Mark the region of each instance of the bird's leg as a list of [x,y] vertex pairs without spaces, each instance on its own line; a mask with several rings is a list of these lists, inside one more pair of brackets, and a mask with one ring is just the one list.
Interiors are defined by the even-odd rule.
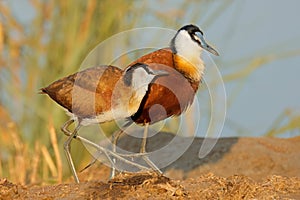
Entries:
[[[123,130],[121,129],[117,131],[112,134],[112,145],[113,143],[112,152],[113,152],[117,154],[116,152],[116,148],[117,142],[120,136],[123,132]],[[112,165],[111,166],[111,172],[110,177],[111,179],[114,178],[116,171],[115,162],[116,164],[116,159],[114,156],[113,159],[110,159],[109,154],[108,156],[106,152],[104,152]],[[85,167],[80,171],[82,171],[88,168],[95,163],[98,158],[97,157],[95,158]],[[77,137],[78,139],[82,141],[82,137],[78,136]],[[127,154],[125,157],[128,156]],[[122,156],[122,154],[119,155]]]
[[[91,146],[95,148],[101,152],[104,152],[107,157],[110,155],[118,159],[123,162],[136,167],[142,170],[149,170],[149,168],[143,166],[137,163],[132,162],[124,158],[123,159],[123,155],[121,155],[112,151],[109,150],[94,143],[89,140],[78,135],[77,138],[78,139],[84,143]],[[111,159],[108,160],[111,162],[112,166],[114,166],[114,164]]]
[[[74,130],[68,137],[64,144],[64,148],[66,155],[68,163],[72,172],[74,178],[77,184],[78,182],[79,184],[79,179],[77,174],[76,171],[71,155],[70,150],[71,149],[70,145],[73,138],[76,138],[78,131],[79,130],[81,126],[80,121],[79,123]],[[67,128],[72,122],[66,122],[62,129],[65,128]],[[67,134],[70,132],[65,132],[63,133]]]
[[[123,132],[123,130],[121,129],[119,130],[114,133],[113,132],[112,139],[113,149],[112,149],[115,154],[116,152],[117,142],[120,136]],[[112,166],[110,178],[114,178],[116,172],[116,168],[113,166]],[[113,162],[115,165],[116,161],[116,158],[113,158]]]
[[[117,153],[116,147],[117,149],[117,144],[118,140],[122,133],[124,133],[124,131],[134,122],[130,121],[128,122],[124,125],[123,126],[120,130],[117,131],[112,134],[112,139],[113,149],[112,149],[114,153]],[[116,169],[113,165],[111,172],[111,178],[115,177]],[[116,159],[114,156],[113,160],[114,164],[116,163]],[[120,156],[122,156],[121,153]]]
[[61,131],[67,136],[69,136],[73,133],[69,131],[68,128],[72,123],[74,123],[75,120],[73,119],[71,119],[69,120],[63,124],[62,128],[61,126]]
[[147,123],[144,128],[144,131],[141,145],[140,149],[140,153],[145,153],[146,151],[146,145],[148,134],[148,123]]
[[[147,122],[144,129],[144,132],[141,145],[140,152],[142,154],[146,153],[146,145],[148,133],[148,128],[149,124]],[[144,160],[152,169],[154,171],[158,174],[161,175],[162,173],[162,171],[149,159],[148,155],[142,155],[142,157]]]
[[[87,144],[95,148],[99,151],[105,154],[109,162],[111,163],[112,169],[115,169],[115,159],[118,159],[128,164],[136,167],[141,169],[142,170],[149,170],[149,169],[143,166],[136,163],[130,161],[122,157],[131,157],[140,156],[144,154],[129,155],[131,154],[119,154],[114,152],[116,152],[116,148],[115,146],[113,147],[114,151],[109,151],[109,150],[98,145],[78,135],[77,134],[77,133],[81,126],[79,122],[79,124],[72,133],[68,128],[74,121],[75,120],[71,119],[66,122],[65,122],[61,128],[62,131],[68,138],[64,145],[64,148],[69,165],[75,180],[78,184],[79,180],[71,157],[70,150],[70,144],[73,138],[75,138],[86,144]],[[114,141],[112,142],[116,145],[117,141],[119,137],[123,132],[124,131],[118,131]],[[87,168],[93,164],[97,159],[96,157],[87,167],[86,166],[83,170]],[[129,123],[124,126],[127,127],[132,123]],[[114,160],[114,161],[109,157],[112,156]]]

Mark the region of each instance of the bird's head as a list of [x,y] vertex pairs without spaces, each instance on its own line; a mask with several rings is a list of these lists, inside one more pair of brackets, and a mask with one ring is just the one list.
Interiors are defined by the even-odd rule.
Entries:
[[134,90],[137,90],[143,88],[148,89],[148,85],[156,78],[161,76],[165,76],[169,74],[165,71],[161,70],[154,70],[150,68],[147,64],[139,63],[137,63],[133,65],[128,67],[124,72],[123,80],[125,85],[127,86],[131,86]]
[[217,51],[213,48],[205,41],[203,32],[197,26],[190,24],[191,25],[186,25],[179,29],[176,34],[172,40],[170,45],[173,52],[180,55],[188,58],[195,55],[195,56],[199,56],[199,55],[203,49],[217,56],[219,55]]

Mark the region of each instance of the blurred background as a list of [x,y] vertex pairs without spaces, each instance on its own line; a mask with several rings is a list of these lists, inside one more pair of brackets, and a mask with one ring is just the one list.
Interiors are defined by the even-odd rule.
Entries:
[[[185,24],[192,23],[199,25],[204,31],[207,40],[217,48],[221,56],[213,58],[221,73],[224,81],[227,95],[227,115],[221,137],[238,136],[263,136],[292,137],[300,134],[300,93],[298,88],[300,84],[300,41],[299,12],[300,2],[296,0],[280,1],[267,0],[239,1],[224,0],[220,1],[181,1],[177,0],[149,1],[117,1],[100,0],[79,1],[3,0],[0,5],[0,177],[6,177],[12,181],[23,183],[59,182],[70,176],[62,148],[65,137],[58,129],[67,118],[64,111],[47,97],[38,94],[39,89],[59,78],[77,71],[87,54],[98,44],[113,35],[133,28],[152,27],[160,27],[176,30]],[[79,169],[86,165],[90,159],[85,152],[78,142],[72,142],[72,154]]]

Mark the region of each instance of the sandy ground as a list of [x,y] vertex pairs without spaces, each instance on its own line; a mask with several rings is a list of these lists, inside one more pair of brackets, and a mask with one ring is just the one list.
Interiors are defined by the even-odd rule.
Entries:
[[[34,186],[14,184],[5,179],[0,179],[0,199],[300,199],[300,137],[287,139],[269,138],[223,138],[218,140],[217,144],[205,159],[198,159],[198,153],[203,139],[178,138],[172,145],[166,145],[175,140],[173,135],[165,133],[161,133],[149,138],[147,148],[149,152],[164,146],[169,146],[160,152],[161,157],[168,156],[175,151],[181,151],[181,146],[185,146],[185,142],[193,142],[181,157],[169,165],[163,168],[164,176],[158,176],[157,174],[148,172],[132,173],[121,173],[111,180],[108,179],[110,170],[104,165],[97,163],[81,173],[79,175],[82,182],[78,184],[70,182],[63,184],[44,186]],[[137,151],[140,144],[139,140],[127,136],[120,139],[120,147],[126,149],[133,151]],[[159,161],[152,158],[155,163],[159,163]]]

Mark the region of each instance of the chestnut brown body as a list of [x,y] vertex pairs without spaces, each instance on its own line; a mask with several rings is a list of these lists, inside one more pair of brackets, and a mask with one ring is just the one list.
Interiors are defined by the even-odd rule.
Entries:
[[136,63],[130,68],[124,71],[114,66],[99,66],[87,69],[58,80],[46,87],[42,88],[42,92],[47,94],[55,101],[67,110],[72,119],[79,120],[82,125],[86,125],[96,123],[100,123],[115,120],[128,118],[137,112],[142,100],[146,93],[149,87],[149,83],[158,77],[167,75],[166,71],[152,70],[146,64]]
[[70,112],[76,115],[80,118],[88,118],[107,111],[109,110],[112,103],[112,98],[113,89],[122,76],[123,70],[113,66],[98,66],[81,71],[60,79],[54,82],[48,86],[44,88],[42,88],[42,92],[47,94],[55,101]]
[[150,68],[164,70],[168,72],[170,76],[160,77],[150,84],[149,88],[136,114],[132,116],[133,121],[139,124],[144,124],[149,123],[151,124],[175,115],[179,115],[186,110],[188,106],[192,104],[195,94],[197,91],[201,78],[197,72],[197,67],[172,52],[168,47],[164,49],[161,49],[141,57],[134,62],[129,65],[131,65],[138,62],[147,64]]

